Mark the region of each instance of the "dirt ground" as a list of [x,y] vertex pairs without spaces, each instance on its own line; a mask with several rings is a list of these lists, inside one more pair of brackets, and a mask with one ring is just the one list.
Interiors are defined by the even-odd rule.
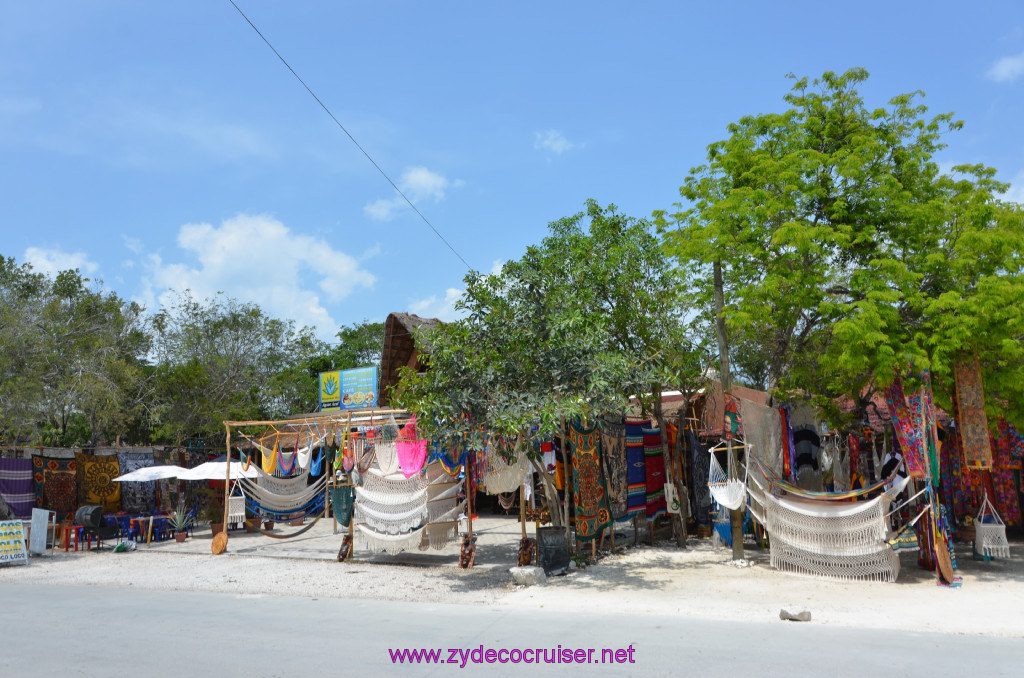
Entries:
[[720,620],[777,620],[781,609],[811,612],[813,624],[1024,637],[1024,543],[1011,541],[1011,558],[985,562],[972,560],[970,544],[957,544],[961,588],[938,587],[932,574],[917,567],[915,554],[903,554],[901,573],[896,583],[846,583],[821,580],[772,570],[766,552],[747,545],[746,560],[736,565],[728,549],[713,547],[710,540],[691,538],[684,550],[669,542],[632,546],[632,530],[618,532],[617,543],[630,546],[562,577],[551,577],[545,586],[525,587],[513,585],[508,570],[514,563],[519,527],[514,518],[490,517],[476,522],[478,566],[470,570],[457,569],[457,544],[442,551],[388,556],[357,552],[354,562],[339,563],[334,560],[342,538],[327,523],[292,541],[232,532],[227,555],[210,555],[210,534],[199,532],[184,544],[164,542],[126,552],[72,550],[31,558],[29,566],[0,567],[0,582],[44,582],[51,585],[124,586],[144,589],[225,592],[239,595],[362,598],[562,610],[664,614]]

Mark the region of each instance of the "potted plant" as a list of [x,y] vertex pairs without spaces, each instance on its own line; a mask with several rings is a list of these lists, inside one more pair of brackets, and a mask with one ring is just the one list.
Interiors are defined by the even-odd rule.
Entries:
[[224,530],[223,515],[223,506],[216,501],[212,501],[207,504],[205,511],[204,518],[210,524],[212,534],[216,535]]
[[193,515],[185,509],[185,505],[183,500],[179,500],[177,509],[167,517],[168,524],[170,528],[174,533],[175,540],[180,543],[185,541],[188,529],[193,523]]

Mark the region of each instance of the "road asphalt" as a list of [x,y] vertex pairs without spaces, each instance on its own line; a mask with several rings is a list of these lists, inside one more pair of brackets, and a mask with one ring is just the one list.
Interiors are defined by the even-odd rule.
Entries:
[[[115,587],[81,587],[0,583],[0,626],[3,630],[0,676],[26,678],[38,676],[271,677],[373,675],[415,676],[548,674],[552,675],[721,676],[737,678],[768,676],[1019,676],[1024,658],[1023,639],[843,628],[796,622],[750,623],[649,615],[578,615],[534,609],[378,601],[135,590]],[[392,650],[440,649],[440,663],[392,661]],[[561,663],[526,663],[537,658],[560,659]]]

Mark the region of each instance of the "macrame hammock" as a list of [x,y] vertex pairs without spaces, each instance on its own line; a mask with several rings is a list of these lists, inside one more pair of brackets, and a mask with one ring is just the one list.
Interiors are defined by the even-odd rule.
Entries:
[[[974,551],[978,554],[989,558],[1000,557],[1008,558],[1010,555],[1009,546],[1006,536],[1004,523],[990,500],[986,491],[983,503],[975,520],[975,532]],[[990,522],[983,522],[986,518]]]
[[497,444],[488,445],[487,456],[487,468],[484,475],[483,482],[488,494],[497,494],[517,491],[523,483],[525,477],[530,468],[529,458],[525,451],[520,451],[516,461],[509,463],[501,452],[501,446]]
[[[871,581],[894,582],[899,574],[900,564],[898,555],[889,544],[888,508],[891,500],[888,495],[883,494],[871,500],[853,503],[816,500],[792,496],[778,497],[769,492],[770,482],[757,474],[748,474],[751,515],[766,529],[770,538],[770,565],[780,570],[844,581]],[[904,488],[910,479],[906,478],[897,486],[894,496]]]
[[[397,424],[392,416],[385,425],[373,431],[372,452],[367,452],[361,461],[373,459],[367,468],[357,463],[362,485],[355,488],[355,519],[357,533],[366,549],[374,553],[386,553],[392,555],[418,547],[423,537],[427,515],[426,479],[420,475],[406,477],[401,473],[395,444],[399,433]],[[370,446],[368,439],[364,444],[364,449]]]
[[[746,496],[746,480],[730,479],[717,460],[713,448],[709,451],[710,457],[708,488],[717,503],[730,510],[736,510],[743,504]],[[734,454],[731,450],[728,454]]]
[[424,550],[431,549],[440,550],[458,537],[459,518],[467,507],[466,499],[459,503],[459,496],[463,485],[462,480],[452,478],[441,463],[436,462],[426,466],[427,488],[427,524],[419,549]]

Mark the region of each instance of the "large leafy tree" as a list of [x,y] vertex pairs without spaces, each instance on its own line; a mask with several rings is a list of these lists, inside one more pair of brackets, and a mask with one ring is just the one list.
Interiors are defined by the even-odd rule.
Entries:
[[136,427],[144,415],[146,384],[142,360],[150,346],[139,306],[91,284],[76,270],[63,271],[52,278],[34,272],[28,264],[19,265],[12,259],[0,258],[0,422],[6,440],[57,445],[94,444],[103,440],[110,441]]
[[[685,336],[676,283],[648,223],[621,215],[614,207],[602,208],[591,200],[583,212],[550,224],[550,235],[539,245],[529,247],[521,259],[506,263],[497,275],[469,274],[465,293],[457,304],[467,317],[432,330],[428,371],[420,374],[407,371],[400,382],[396,400],[423,416],[423,427],[437,440],[456,447],[473,441],[482,428],[517,440],[516,454],[533,454],[532,441],[555,438],[563,421],[623,411],[632,396],[649,397],[653,385],[685,386],[700,378],[701,362]],[[548,497],[555,506],[553,489],[548,485]]]
[[726,326],[742,350],[731,355],[743,374],[764,376],[768,388],[801,389],[822,395],[822,404],[843,393],[864,403],[873,386],[887,383],[909,364],[932,368],[938,383],[947,385],[952,361],[965,354],[982,353],[990,387],[1004,398],[1020,402],[1020,380],[1006,377],[1005,367],[1019,364],[1022,330],[1021,229],[1020,209],[996,199],[1006,187],[994,180],[994,170],[981,166],[958,166],[951,175],[941,174],[933,156],[944,147],[942,135],[962,127],[949,113],[928,117],[919,92],[894,97],[884,107],[868,108],[857,89],[869,76],[862,68],[840,74],[826,73],[818,80],[797,79],[785,99],[788,110],[744,117],[727,128],[731,136],[708,146],[707,163],[691,170],[679,192],[684,201],[656,215],[667,251],[689,272],[689,294],[709,319],[714,314],[711,270],[718,261],[723,270]]
[[310,411],[316,400],[316,380],[301,366],[326,349],[307,329],[296,330],[291,323],[267,316],[259,306],[219,296],[201,303],[185,292],[154,316],[157,399],[155,422],[158,437],[169,441],[194,435],[217,437],[223,434],[222,421],[278,417],[297,411]]

